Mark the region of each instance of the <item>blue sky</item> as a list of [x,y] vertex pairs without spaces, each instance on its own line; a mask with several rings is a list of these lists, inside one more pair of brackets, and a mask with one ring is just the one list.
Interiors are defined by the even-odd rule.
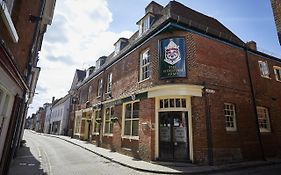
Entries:
[[[258,0],[260,1],[252,0],[214,0],[210,1],[202,0],[177,0],[180,2],[190,8],[217,19],[227,27],[235,34],[244,41],[248,41],[253,40],[257,42],[257,46],[271,52],[281,55],[281,48],[278,43],[276,30],[272,12],[270,0]],[[144,7],[151,1],[147,0],[139,0],[135,1],[129,0],[108,0],[108,6],[113,15],[113,20],[110,26],[110,30],[117,32],[124,30],[137,30],[136,22],[144,15]],[[164,6],[168,4],[169,0],[156,0],[156,2]]]
[[[44,39],[38,65],[42,68],[41,69],[36,91],[39,94],[35,96],[33,103],[30,108],[29,115],[34,112],[46,102],[50,102],[53,96],[59,98],[66,95],[70,87],[76,69],[85,69],[91,66],[95,65],[95,61],[101,56],[110,54],[114,49],[113,44],[121,37],[129,38],[138,28],[136,22],[145,15],[145,7],[152,1],[148,0],[83,0],[83,2],[78,0],[58,0],[56,4],[55,12],[52,24],[48,29]],[[277,34],[275,26],[271,7],[270,0],[214,0],[210,1],[202,0],[177,0],[190,8],[217,19],[245,42],[252,40],[256,41],[258,48],[261,48],[268,52],[272,52],[281,59],[280,46],[277,39]],[[154,0],[165,7],[170,2],[167,0]]]

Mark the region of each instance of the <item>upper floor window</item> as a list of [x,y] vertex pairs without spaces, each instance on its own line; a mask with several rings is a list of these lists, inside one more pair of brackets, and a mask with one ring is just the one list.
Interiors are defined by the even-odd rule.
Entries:
[[236,129],[236,121],[235,106],[232,104],[228,103],[224,103],[224,112],[225,120],[226,130],[229,131],[236,131],[237,127]]
[[150,54],[148,49],[146,50],[145,51],[141,53],[140,60],[140,79],[141,81],[149,78],[150,76]]
[[132,102],[124,105],[123,122],[123,136],[128,137],[137,137],[139,134],[139,102]]
[[90,85],[88,91],[88,101],[90,101],[90,97],[92,93],[92,85]]
[[269,74],[270,76],[268,65],[266,61],[258,61],[259,66],[261,75],[262,77],[269,78]]
[[104,122],[104,134],[112,134],[113,132],[113,122],[111,120],[114,116],[114,107],[109,107],[105,109]]
[[97,96],[100,97],[101,97],[102,93],[102,90],[103,82],[101,78],[98,82]]
[[270,132],[271,130],[270,126],[269,115],[268,108],[259,106],[257,106],[257,110],[258,120],[260,132]]
[[281,67],[275,66],[273,66],[276,80],[279,81],[281,81]]
[[107,93],[111,92],[112,90],[112,73],[111,73],[107,75]]
[[3,0],[6,4],[8,10],[11,15],[13,7],[14,3],[14,0]]

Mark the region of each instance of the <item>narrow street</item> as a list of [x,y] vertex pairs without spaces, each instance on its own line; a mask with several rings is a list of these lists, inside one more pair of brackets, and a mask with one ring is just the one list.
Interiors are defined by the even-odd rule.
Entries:
[[[31,131],[25,129],[24,139],[27,141],[26,146],[23,151],[24,151],[23,155],[19,155],[19,157],[13,162],[10,170],[9,175],[19,175],[28,174],[41,175],[89,175],[122,174],[127,175],[148,174],[147,173],[136,171],[131,169],[112,162],[74,145],[59,139],[38,134],[34,133]],[[16,164],[21,166],[12,166]]]

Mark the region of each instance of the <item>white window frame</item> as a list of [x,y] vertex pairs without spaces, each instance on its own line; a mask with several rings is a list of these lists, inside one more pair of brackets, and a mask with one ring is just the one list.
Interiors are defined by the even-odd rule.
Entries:
[[[112,111],[114,112],[114,106],[110,106],[112,107],[108,107],[104,109],[103,124],[104,128],[103,126],[103,134],[106,136],[113,136],[113,124],[114,124],[111,119],[114,117],[114,113],[112,113]],[[106,128],[105,125],[108,125],[109,130],[110,131],[106,133],[105,128]],[[107,112],[107,108],[109,110],[108,117],[108,119],[106,119]],[[111,127],[112,125],[112,129]]]
[[[269,112],[268,108],[261,106],[257,106],[256,109],[257,107],[257,112],[258,118],[259,128],[260,132],[271,132],[271,129],[269,117]],[[262,123],[266,125],[266,128],[262,127],[261,129],[261,123],[260,125],[261,120],[263,120],[267,123]]]
[[75,134],[79,134],[80,136],[81,126],[82,120],[82,116],[81,115],[77,115],[75,121]]
[[[151,77],[150,62],[151,60],[150,55],[150,51],[151,50],[147,49],[143,51],[140,56],[140,82],[141,82],[150,78]],[[143,71],[143,69],[144,69],[147,68],[147,71]],[[147,72],[148,76],[146,78],[145,76]],[[145,60],[147,61],[144,61]]]
[[277,66],[273,66],[274,71],[276,80],[277,81],[281,82],[281,67]]
[[[159,109],[162,110],[179,109],[186,109],[187,106],[186,102],[187,104],[187,100],[186,98],[176,97],[174,98],[161,98],[159,101]],[[177,102],[179,102],[179,104],[177,107]]]
[[270,73],[267,61],[263,61],[259,60],[258,62],[259,66],[259,70],[260,70],[261,77],[266,78],[270,78]]
[[[225,125],[226,131],[237,131],[236,113],[236,109],[234,104],[230,103],[224,103],[224,111],[225,121]],[[232,123],[233,126],[228,126],[227,123]],[[232,121],[230,119],[231,117]]]
[[103,81],[102,79],[99,79],[98,82],[97,96],[97,98],[101,97],[102,93]]
[[107,76],[107,93],[113,92],[112,91],[112,73],[109,73]]
[[[135,140],[139,140],[139,124],[138,127],[138,136],[132,136],[133,129],[132,125],[133,127],[133,122],[131,122],[131,126],[130,135],[125,135],[125,121],[131,120],[132,121],[140,120],[140,118],[138,115],[138,118],[134,118],[132,117],[133,115],[133,104],[135,103],[139,103],[139,108],[140,106],[140,101],[138,100],[134,100],[136,101],[126,102],[128,103],[123,103],[122,121],[122,138],[130,139]],[[131,104],[131,109],[130,113],[131,117],[130,119],[126,119],[125,117],[126,113],[126,105],[129,105],[127,104]],[[139,113],[137,114],[139,115]]]

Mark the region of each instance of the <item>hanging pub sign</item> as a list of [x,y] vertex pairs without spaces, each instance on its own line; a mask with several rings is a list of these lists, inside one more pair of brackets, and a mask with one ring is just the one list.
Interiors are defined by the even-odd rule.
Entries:
[[185,61],[186,57],[185,46],[185,42],[184,38],[180,37],[175,37],[177,38],[173,38],[165,39],[161,40],[159,44],[159,64],[160,70],[159,68],[160,74],[160,78],[162,79],[167,78],[182,77],[186,77],[186,68]]

